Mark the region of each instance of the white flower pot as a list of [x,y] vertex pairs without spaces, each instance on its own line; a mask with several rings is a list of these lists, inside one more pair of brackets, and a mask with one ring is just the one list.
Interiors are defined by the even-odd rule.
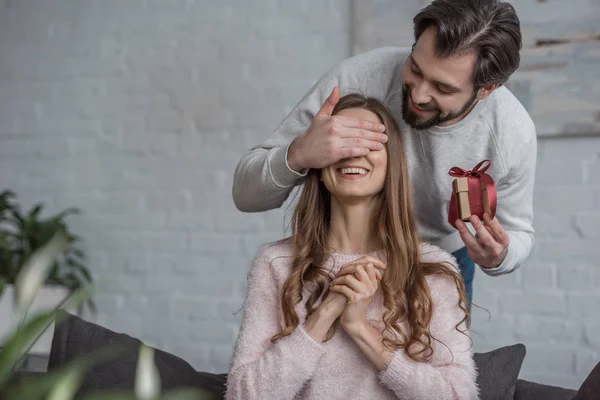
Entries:
[[[46,285],[41,287],[28,313],[28,318],[39,312],[52,310],[62,303],[69,296],[69,290],[63,286],[53,285]],[[14,332],[19,322],[14,305],[14,289],[13,285],[7,285],[0,296],[0,340],[4,341],[8,335]],[[52,323],[35,343],[27,354],[45,356],[49,355],[54,331],[54,323]]]

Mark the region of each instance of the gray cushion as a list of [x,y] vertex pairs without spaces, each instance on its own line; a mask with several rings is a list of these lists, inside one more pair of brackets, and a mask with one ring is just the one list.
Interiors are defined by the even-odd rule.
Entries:
[[513,400],[515,392],[515,387],[526,352],[526,347],[522,344],[516,344],[511,346],[502,347],[486,353],[475,353],[474,358],[478,371],[477,383],[480,389],[480,400]]
[[541,384],[519,379],[517,382],[514,400],[572,400],[576,392],[575,390],[549,385]]
[[[109,346],[116,346],[119,350],[117,357],[92,368],[86,375],[79,391],[77,397],[100,391],[116,389],[132,390],[134,386],[136,365],[141,341],[125,334],[117,333],[93,323],[84,320],[76,316],[63,312],[56,325],[49,360],[48,370],[56,369],[81,356]],[[226,376],[222,374],[213,374],[197,371],[181,358],[155,348],[155,363],[160,375],[162,387],[165,391],[177,388],[191,387],[204,389],[210,392],[217,398],[223,398]]]
[[[97,391],[109,389],[133,389],[136,364],[141,341],[128,335],[115,332],[72,315],[65,313],[55,328],[48,369],[56,369],[78,357],[109,345],[118,345],[121,349],[118,359],[109,361],[93,368],[87,373],[77,397]],[[567,400],[572,398],[573,391],[519,380],[518,389],[515,394],[515,386],[526,351],[524,344],[517,344],[512,346],[503,347],[486,353],[475,353],[474,358],[478,371],[477,382],[481,391],[481,400],[528,399]],[[214,374],[196,371],[186,362],[180,358],[155,348],[155,361],[161,377],[162,386],[164,390],[183,387],[200,387],[214,394],[215,398],[223,398],[225,390],[226,374]],[[600,375],[600,367],[596,367],[597,371]],[[581,400],[588,398],[580,396]],[[564,397],[570,393],[571,397]]]

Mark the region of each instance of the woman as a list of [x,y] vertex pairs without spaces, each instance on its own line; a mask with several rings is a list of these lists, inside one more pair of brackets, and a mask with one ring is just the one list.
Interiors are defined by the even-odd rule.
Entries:
[[379,101],[355,94],[342,97],[334,109],[335,118],[360,118],[385,125],[388,141],[383,150],[370,152],[367,156],[342,160],[326,168],[309,172],[293,216],[291,238],[263,246],[255,258],[248,276],[248,287],[242,323],[227,384],[226,399],[477,399],[476,373],[469,338],[466,334],[468,315],[464,284],[453,257],[435,246],[420,242],[414,218],[403,144],[394,120]]

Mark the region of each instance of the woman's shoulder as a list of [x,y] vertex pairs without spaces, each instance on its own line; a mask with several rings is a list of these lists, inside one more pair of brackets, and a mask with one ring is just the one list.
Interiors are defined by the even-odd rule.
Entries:
[[458,263],[456,259],[452,254],[438,246],[432,244],[428,242],[422,242],[420,246],[420,258],[421,262],[432,263],[444,263],[458,271]]
[[293,255],[291,238],[287,237],[280,240],[263,243],[259,248],[256,254],[256,258],[259,258],[270,262],[277,258],[284,257],[290,257]]
[[279,240],[265,243],[260,246],[254,257],[250,274],[268,275],[275,277],[282,275],[284,276],[288,274],[292,263],[293,257],[292,245],[290,237]]

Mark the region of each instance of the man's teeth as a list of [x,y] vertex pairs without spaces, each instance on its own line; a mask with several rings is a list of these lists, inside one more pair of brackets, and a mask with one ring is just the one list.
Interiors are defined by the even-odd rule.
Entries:
[[342,174],[366,174],[367,172],[367,170],[362,168],[343,168],[340,170]]

